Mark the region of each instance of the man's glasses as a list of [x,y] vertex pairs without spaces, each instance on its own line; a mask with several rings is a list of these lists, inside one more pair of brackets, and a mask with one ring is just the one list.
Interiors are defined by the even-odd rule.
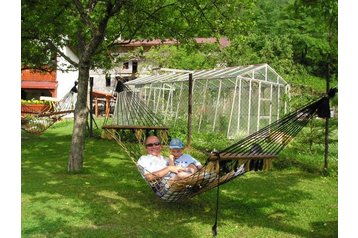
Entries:
[[162,145],[161,144],[160,142],[156,142],[154,143],[149,143],[144,146],[149,147],[150,147]]

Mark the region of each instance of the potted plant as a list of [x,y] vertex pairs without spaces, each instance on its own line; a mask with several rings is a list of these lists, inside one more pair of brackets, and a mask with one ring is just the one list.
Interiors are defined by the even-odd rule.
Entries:
[[51,109],[49,101],[39,100],[32,99],[30,100],[21,100],[21,111],[22,115],[24,113],[39,113],[48,111]]

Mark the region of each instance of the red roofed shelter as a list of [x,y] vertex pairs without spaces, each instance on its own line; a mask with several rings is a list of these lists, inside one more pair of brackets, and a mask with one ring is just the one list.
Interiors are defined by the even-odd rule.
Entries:
[[21,73],[21,99],[28,100],[33,99],[38,99],[42,96],[57,97],[57,90],[58,82],[56,78],[56,71],[46,72],[32,70],[28,69],[24,69]]

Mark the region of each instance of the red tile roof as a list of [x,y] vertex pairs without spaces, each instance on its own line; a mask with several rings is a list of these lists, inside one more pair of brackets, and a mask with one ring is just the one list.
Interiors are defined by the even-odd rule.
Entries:
[[[198,44],[209,43],[216,43],[217,41],[217,39],[212,37],[213,38],[195,38],[195,40]],[[230,41],[227,38],[223,37],[219,39],[220,46],[222,47],[226,47],[230,45]]]
[[[166,45],[176,45],[180,43],[179,41],[175,40],[166,39],[162,40],[158,39],[153,39],[155,40],[134,40],[127,44],[122,45],[125,47],[132,47],[147,46]],[[213,43],[217,42],[216,38],[212,37],[210,38],[194,38],[195,41],[199,44],[209,43]],[[230,41],[227,38],[223,37],[219,39],[219,40],[221,47],[225,47],[230,45]],[[123,44],[126,41],[122,41]]]
[[[127,47],[131,47],[148,46],[165,45],[172,45],[179,44],[179,42],[174,40],[165,39],[165,40],[156,39],[154,40],[134,40],[127,44],[123,45],[123,46]],[[125,41],[121,42],[124,43]]]
[[37,81],[44,81],[42,80],[49,81],[56,81],[56,71],[48,72],[41,72],[28,69],[21,71],[21,78],[22,80]]
[[92,95],[95,97],[102,98],[112,98],[112,96],[113,95],[109,94],[102,92],[96,91],[92,91]]
[[58,82],[56,81],[22,81],[21,84],[21,88],[24,89],[56,89],[58,85]]

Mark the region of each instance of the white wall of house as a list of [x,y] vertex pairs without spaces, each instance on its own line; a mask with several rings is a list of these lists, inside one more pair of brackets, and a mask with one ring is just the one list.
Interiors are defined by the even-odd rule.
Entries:
[[[74,82],[77,81],[78,77],[78,70],[76,69],[71,68],[71,64],[66,61],[63,57],[57,57],[57,61],[58,67],[56,74],[57,74],[58,87],[57,88],[57,99],[59,99],[63,98],[65,94],[69,92],[74,85]],[[80,62],[79,61],[78,57],[74,54],[70,48],[66,47],[62,48],[62,52],[72,60],[76,62]],[[68,68],[72,69],[66,72],[63,72],[59,69],[70,69]]]
[[[117,67],[112,67],[114,68],[106,72],[110,77],[110,82],[108,83],[106,79],[106,74],[104,70],[100,69],[90,71],[90,77],[93,77],[94,86],[93,84],[93,90],[104,93],[112,94],[117,81],[116,77],[127,79],[132,78],[136,75],[136,76],[140,76],[149,75],[152,71],[153,65],[147,62],[144,65],[142,60],[128,60],[130,61],[118,63]],[[136,66],[133,65],[136,64]]]
[[113,92],[114,88],[116,85],[116,77],[129,77],[132,75],[133,69],[133,64],[132,60],[127,62],[128,64],[126,68],[123,63],[119,63],[119,66],[115,67],[107,72],[107,76],[109,76],[111,80],[107,81],[106,78],[106,73],[105,71],[101,69],[93,70],[90,71],[90,77],[93,77],[93,90],[99,92],[111,94]]
[[100,70],[90,70],[90,77],[93,77],[93,91],[96,91],[104,93],[111,94],[113,91],[116,83],[116,79],[115,78],[116,74],[115,70],[112,70],[108,72],[108,74],[110,77],[110,81],[108,82],[106,82],[106,74],[102,71],[104,70],[98,69]]

